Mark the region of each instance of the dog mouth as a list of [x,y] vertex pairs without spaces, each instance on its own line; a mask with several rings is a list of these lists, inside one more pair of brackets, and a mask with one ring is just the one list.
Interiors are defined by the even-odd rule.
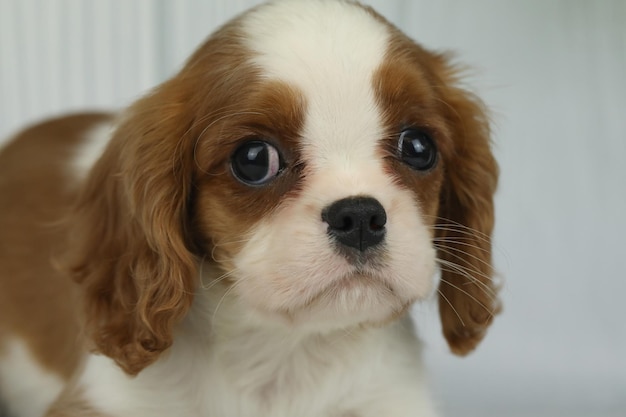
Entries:
[[306,329],[329,330],[369,324],[384,323],[402,314],[415,300],[411,293],[394,283],[400,277],[387,267],[380,269],[370,261],[358,266],[342,263],[343,267],[331,268],[321,275],[314,276],[310,275],[288,287],[289,293],[274,291],[268,292],[266,297],[259,297],[257,292],[251,293],[245,292],[245,299],[250,301],[255,310],[263,316],[275,319],[290,326],[296,326]]
[[363,251],[345,247],[340,245],[335,245],[335,253],[345,260],[350,265],[355,269],[355,274],[359,275],[371,275],[383,270],[387,267],[387,252],[381,248],[371,248]]
[[337,278],[322,288],[298,308],[290,311],[288,315],[297,323],[314,323],[319,322],[331,327],[335,326],[344,327],[348,325],[361,325],[387,322],[403,313],[415,301],[402,295],[383,277],[370,271],[357,270]]
[[365,304],[375,305],[376,304],[387,304],[394,303],[399,298],[397,293],[391,285],[382,277],[380,273],[368,268],[357,268],[352,272],[337,278],[319,290],[318,292],[307,304],[314,304],[322,299],[331,304],[338,303],[347,306],[352,305],[356,307]]
[[358,290],[370,287],[376,287],[387,288],[391,292],[393,291],[377,279],[367,274],[355,273],[339,278],[331,283],[320,292],[330,294],[343,291],[358,291]]

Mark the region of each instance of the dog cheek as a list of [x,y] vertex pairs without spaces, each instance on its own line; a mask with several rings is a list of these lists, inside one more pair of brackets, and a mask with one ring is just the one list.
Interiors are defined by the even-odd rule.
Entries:
[[436,285],[436,253],[432,243],[432,232],[427,221],[429,217],[422,214],[422,209],[415,201],[410,192],[403,190],[397,190],[394,197],[389,205],[388,218],[388,226],[387,249],[390,257],[389,264],[391,284],[397,289],[398,293],[402,294],[413,301],[430,297]]
[[234,258],[234,268],[237,281],[236,292],[244,301],[262,309],[276,311],[289,311],[300,308],[305,305],[337,277],[347,273],[348,266],[332,252],[324,229],[319,223],[302,221],[302,212],[296,208],[290,207],[285,212],[257,225],[250,234],[250,238]]

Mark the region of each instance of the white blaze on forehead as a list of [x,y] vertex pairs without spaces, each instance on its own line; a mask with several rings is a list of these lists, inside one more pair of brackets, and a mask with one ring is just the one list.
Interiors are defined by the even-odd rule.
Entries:
[[243,22],[243,29],[248,47],[254,52],[253,63],[260,67],[266,77],[283,81],[298,88],[304,96],[306,107],[306,119],[302,134],[304,157],[313,169],[330,166],[351,169],[365,161],[372,161],[375,157],[375,147],[382,134],[381,116],[377,106],[372,85],[372,77],[384,57],[390,35],[385,25],[360,6],[336,0],[316,0],[300,1],[288,0],[265,5],[247,16]]

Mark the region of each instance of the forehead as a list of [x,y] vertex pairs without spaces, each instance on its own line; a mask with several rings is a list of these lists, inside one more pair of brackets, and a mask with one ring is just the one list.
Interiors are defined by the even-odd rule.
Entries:
[[[365,143],[372,143],[382,135],[381,119],[373,86],[374,75],[380,67],[388,48],[390,34],[388,28],[368,10],[355,4],[336,1],[284,1],[263,6],[247,16],[242,23],[246,45],[253,53],[252,63],[260,69],[262,77],[280,80],[294,86],[302,95],[307,109],[302,133],[303,151],[312,154],[310,159],[321,163],[332,155],[346,157],[344,150],[362,148]],[[354,155],[355,159],[362,156]]]
[[255,61],[271,76],[275,76],[300,84],[304,87],[315,88],[319,76],[332,75],[352,80],[353,71],[357,69],[362,73],[372,73],[378,66],[387,48],[389,33],[385,25],[372,14],[369,10],[354,4],[337,1],[314,1],[285,1],[273,3],[261,7],[245,16],[241,28],[246,37],[247,44],[256,54]]

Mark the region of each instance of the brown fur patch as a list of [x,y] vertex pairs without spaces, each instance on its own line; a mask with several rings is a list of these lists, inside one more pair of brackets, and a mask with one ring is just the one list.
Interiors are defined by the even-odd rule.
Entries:
[[52,261],[64,236],[57,223],[67,211],[77,191],[68,185],[69,161],[83,136],[93,125],[109,120],[110,116],[103,114],[87,114],[61,118],[37,125],[21,133],[0,152],[0,228],[2,235],[0,247],[0,335],[20,338],[25,340],[33,353],[46,368],[68,379],[80,359],[82,346],[77,317],[76,304],[70,301],[76,294],[71,281],[54,269]]
[[[230,261],[245,242],[247,231],[270,212],[288,195],[292,197],[297,194],[302,168],[298,143],[299,135],[304,119],[304,104],[302,96],[290,86],[277,81],[256,81],[251,91],[240,92],[237,97],[237,110],[211,124],[198,140],[195,151],[195,162],[199,169],[198,174],[195,207],[195,215],[201,238],[211,237],[211,242],[202,242],[206,251],[227,270],[233,269]],[[238,181],[232,174],[230,166],[231,157],[235,149],[244,142],[256,138],[268,141],[278,149],[284,159],[285,167],[278,177],[264,186],[249,186]]]

